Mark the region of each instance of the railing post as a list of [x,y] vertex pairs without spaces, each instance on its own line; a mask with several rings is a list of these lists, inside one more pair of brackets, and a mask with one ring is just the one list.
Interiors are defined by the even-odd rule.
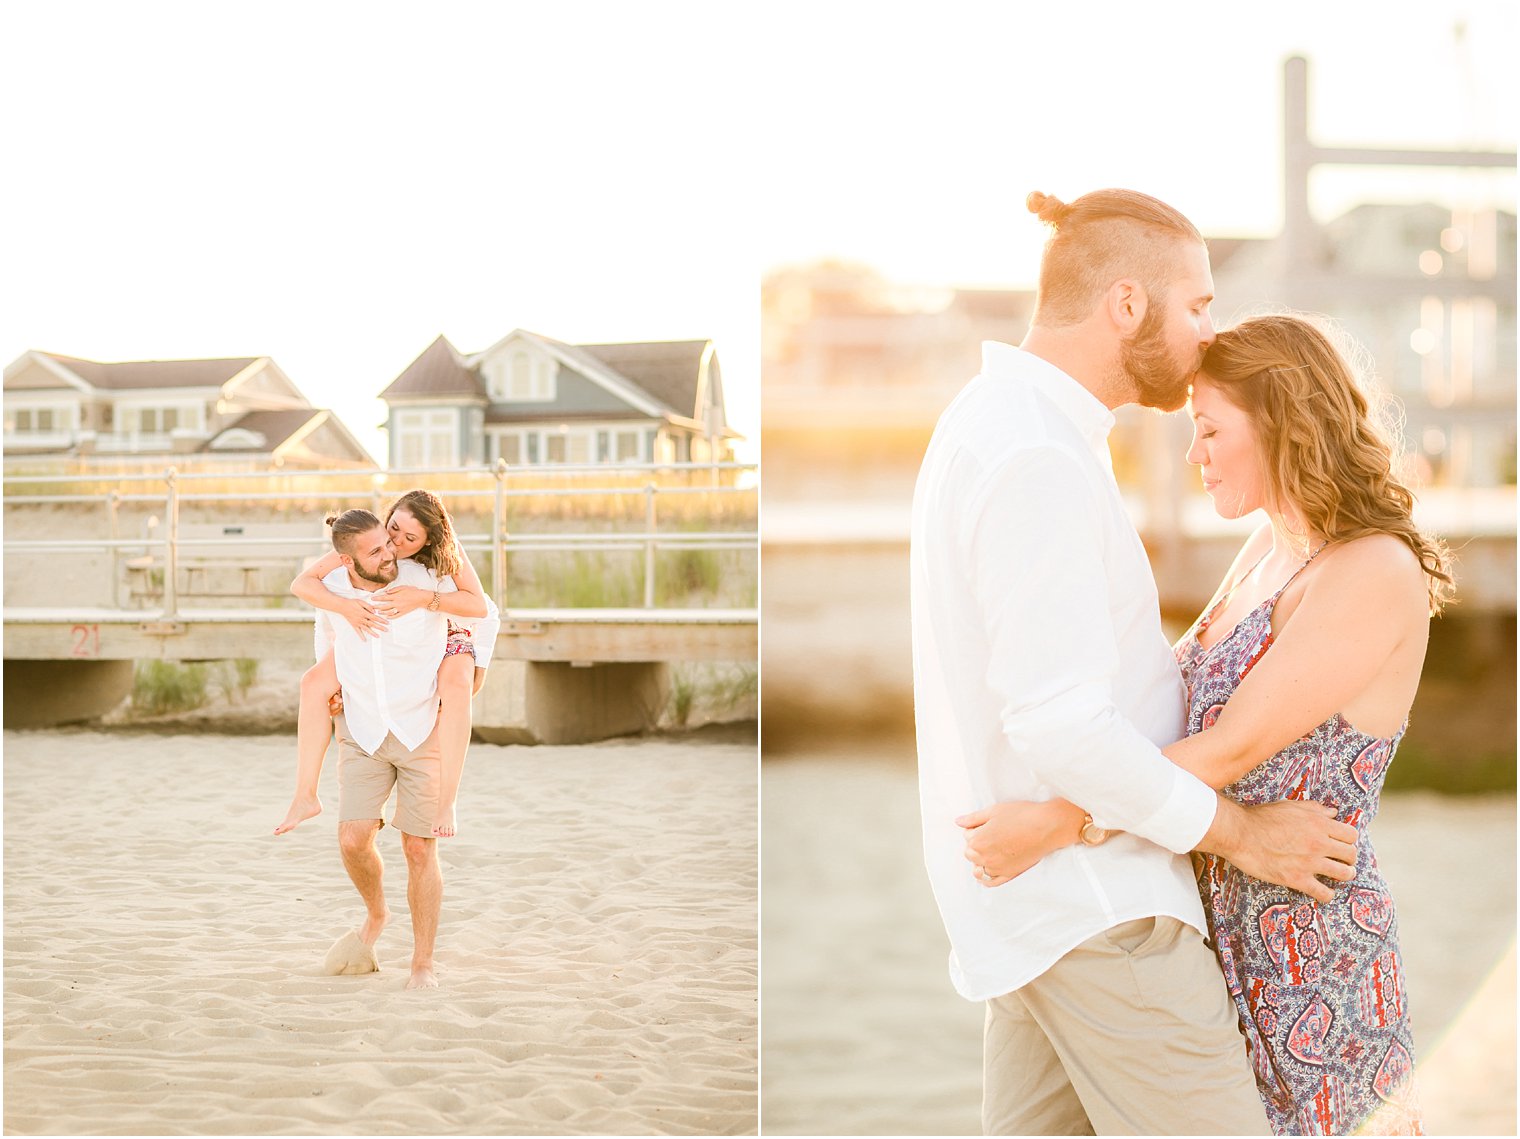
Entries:
[[644,587],[644,608],[649,609],[654,608],[655,596],[655,559],[656,499],[657,486],[651,482],[644,487],[646,501],[645,522],[646,529]]
[[164,604],[163,621],[177,620],[177,555],[179,510],[176,469],[170,466],[165,473],[167,487],[164,586],[163,600]]
[[504,596],[506,572],[505,557],[505,481],[507,473],[507,462],[499,456],[494,467],[495,489],[492,534],[492,595],[498,609],[505,610],[506,606]]
[[107,498],[109,536],[111,544],[112,592],[113,608],[122,610],[120,550],[117,544],[119,537],[119,507],[121,495],[119,491],[113,489]]

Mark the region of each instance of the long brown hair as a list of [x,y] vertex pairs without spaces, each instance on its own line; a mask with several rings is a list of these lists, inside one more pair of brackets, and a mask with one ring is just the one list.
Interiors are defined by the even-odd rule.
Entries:
[[1252,419],[1262,449],[1268,489],[1278,504],[1293,505],[1309,528],[1335,543],[1381,532],[1400,538],[1414,552],[1426,574],[1431,614],[1438,614],[1453,591],[1449,551],[1441,541],[1420,531],[1412,521],[1413,493],[1394,475],[1392,444],[1374,420],[1352,365],[1327,334],[1307,319],[1289,314],[1252,317],[1219,335],[1204,357],[1200,373]]
[[414,560],[432,570],[440,577],[456,574],[460,570],[463,556],[454,532],[450,515],[439,496],[425,489],[415,489],[404,493],[393,502],[386,513],[385,524],[388,530],[393,514],[401,508],[413,516],[426,533],[426,539],[422,548],[412,556]]

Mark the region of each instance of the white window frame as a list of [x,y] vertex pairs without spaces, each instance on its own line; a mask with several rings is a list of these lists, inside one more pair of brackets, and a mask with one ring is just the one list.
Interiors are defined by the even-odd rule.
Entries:
[[[613,430],[610,444],[609,459],[610,463],[631,462],[645,462],[645,440],[646,432],[640,428],[618,428]],[[623,445],[631,437],[634,452],[629,456],[622,455]]]
[[[562,424],[487,424],[484,429],[486,462],[492,466],[502,453],[502,440],[514,437],[517,441],[517,460],[508,460],[512,466],[543,465],[552,463],[548,457],[552,440],[564,439],[563,445],[557,442],[552,445],[565,457],[551,461],[555,465],[616,465],[647,462],[653,430],[646,424],[629,425],[627,421],[589,420]],[[605,459],[601,454],[599,437],[606,435],[608,448]]]
[[493,402],[526,403],[552,403],[557,397],[557,381],[558,361],[547,355],[522,347],[516,347],[508,350],[485,362],[483,369],[486,375],[488,396]]
[[506,459],[510,466],[526,465],[528,452],[525,430],[513,428],[487,428],[485,432],[487,464],[493,466],[499,457],[503,457],[502,442],[510,439],[515,445],[516,457]]
[[[148,399],[144,400],[119,400],[114,403],[112,416],[113,432],[121,436],[200,435],[206,432],[206,404],[199,400]],[[174,428],[164,429],[158,423],[151,431],[143,428],[144,412],[159,416],[174,411],[176,420]]]
[[[9,397],[4,400],[4,431],[5,435],[49,437],[71,434],[79,430],[81,407],[77,401],[57,398],[30,399]],[[40,413],[48,413],[53,420],[52,425],[45,429],[35,427],[36,417]],[[24,413],[30,421],[27,427],[20,427],[20,418]]]
[[395,425],[397,466],[403,469],[459,466],[459,417],[457,408],[400,408],[394,413]]

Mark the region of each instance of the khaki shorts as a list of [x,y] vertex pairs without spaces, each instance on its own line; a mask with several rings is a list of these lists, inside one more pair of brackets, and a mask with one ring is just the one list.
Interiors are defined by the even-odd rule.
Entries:
[[1271,1135],[1271,1131],[1246,1054],[1237,1016],[1215,956],[1197,931],[1174,918],[1163,916],[1123,922],[1079,945],[1026,987],[988,1001],[984,1043],[983,1129],[986,1135]]
[[394,787],[397,793],[397,804],[390,824],[405,834],[431,839],[441,795],[441,757],[436,728],[417,749],[408,750],[389,732],[373,756],[363,751],[351,737],[343,714],[334,717],[339,747],[338,771],[340,792],[339,821],[384,820],[383,811]]

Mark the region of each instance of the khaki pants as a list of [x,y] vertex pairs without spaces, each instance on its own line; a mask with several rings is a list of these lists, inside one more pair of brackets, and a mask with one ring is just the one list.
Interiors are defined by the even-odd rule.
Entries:
[[1124,922],[1086,941],[1025,987],[988,1001],[985,1027],[983,1125],[987,1135],[1171,1134],[1266,1135],[1271,1133],[1245,1054],[1245,1044],[1215,956],[1195,929],[1168,916]]

